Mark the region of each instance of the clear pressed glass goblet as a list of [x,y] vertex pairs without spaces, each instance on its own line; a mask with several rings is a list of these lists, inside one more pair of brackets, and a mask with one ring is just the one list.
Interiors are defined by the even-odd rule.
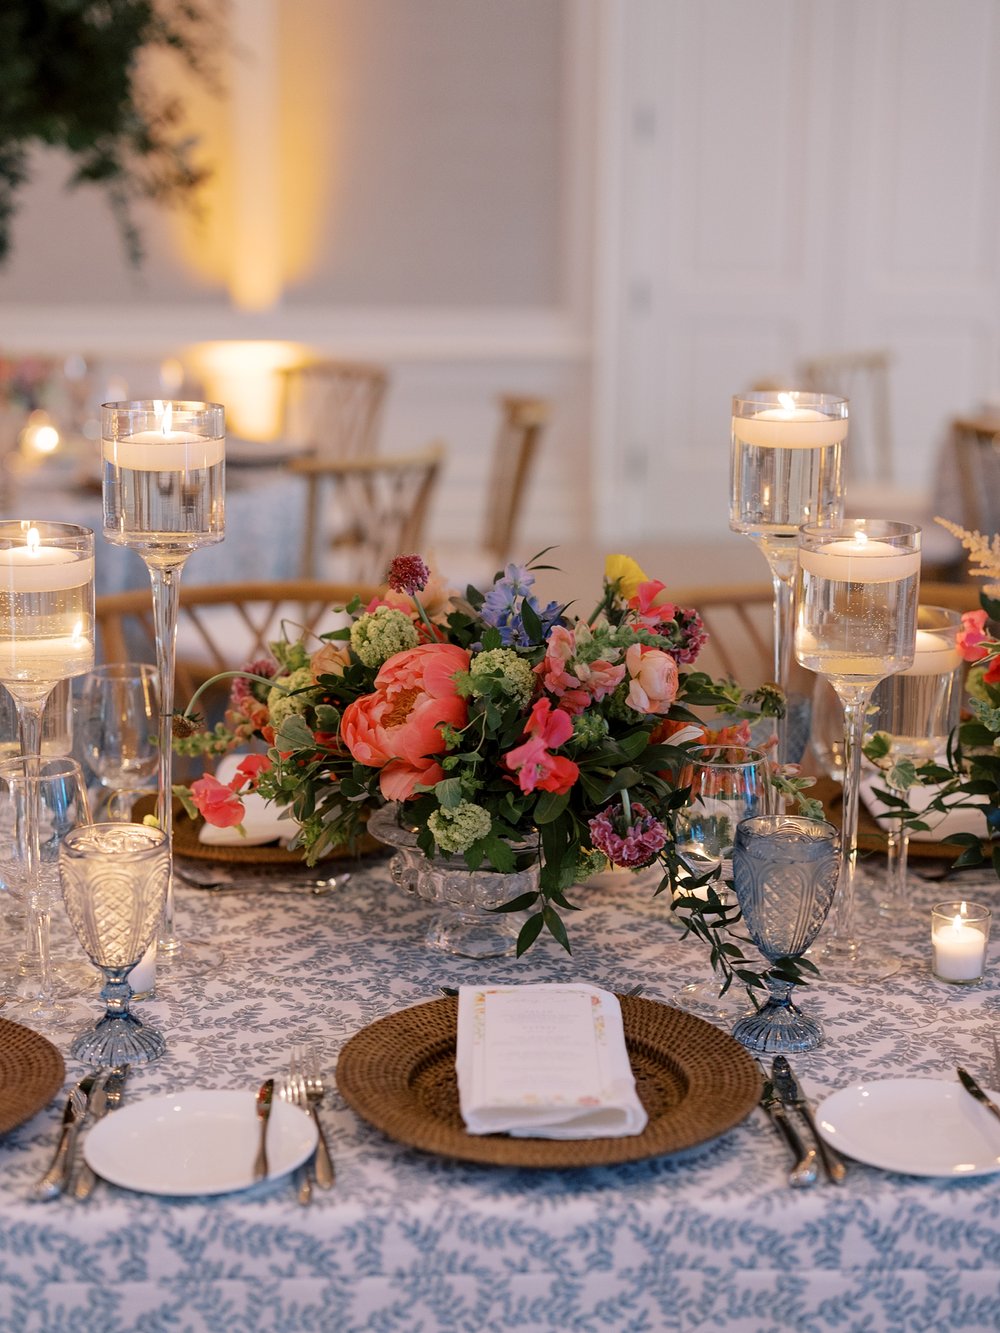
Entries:
[[913,665],[920,562],[920,528],[907,524],[862,517],[836,527],[806,526],[800,530],[795,642],[798,663],[828,679],[841,699],[845,712],[844,785],[842,824],[842,861],[839,889],[831,917],[832,929],[818,955],[823,976],[830,980],[865,982],[890,976],[901,966],[898,958],[870,941],[857,939],[854,929],[858,802],[866,711],[878,682]]
[[[737,830],[732,860],[734,889],[741,909],[743,923],[761,954],[773,965],[784,959],[798,959],[811,945],[826,918],[835,895],[839,870],[839,846],[836,828],[825,821],[790,815],[761,815],[743,821]],[[822,1028],[816,1019],[802,1013],[790,998],[794,982],[771,977],[769,999],[760,1010],[738,1020],[732,1035],[751,1051],[762,1053],[789,1053],[811,1050],[822,1041]]]
[[[770,392],[744,393],[733,398],[730,503],[730,528],[751,538],[769,562],[774,590],[774,679],[789,698],[792,660],[794,596],[798,528],[804,524],[839,523],[844,515],[842,448],[848,429],[848,400],[832,395],[796,391]],[[777,724],[779,762],[797,762],[802,754],[790,752],[790,711]]]
[[[695,881],[718,870],[721,878],[712,885],[724,903],[729,893],[721,879],[728,877],[728,861],[731,856],[739,823],[750,816],[772,810],[772,796],[767,757],[759,750],[734,745],[708,745],[693,748],[677,775],[677,786],[690,788],[690,800],[677,816],[677,853]],[[715,979],[685,984],[673,997],[673,1004],[715,1020],[730,1021],[746,1007],[746,996],[738,989],[720,997]],[[687,891],[693,896],[707,898],[707,889],[695,887]]]
[[57,1028],[82,1016],[82,1009],[73,998],[93,984],[94,974],[83,959],[56,967],[52,954],[53,913],[60,905],[59,848],[62,838],[77,826],[90,824],[86,787],[79,764],[70,758],[39,759],[32,757],[0,761],[0,890],[10,910],[7,914],[21,940],[12,944],[2,974],[14,1016],[43,1028]]
[[[956,640],[961,627],[961,613],[933,605],[918,605],[914,665],[882,681],[875,689],[866,719],[866,733],[886,732],[890,739],[890,761],[910,760],[917,765],[937,759],[960,718],[962,661]],[[885,887],[876,900],[876,909],[884,916],[910,915],[911,909],[907,869],[910,832],[903,819],[896,819],[888,837]]]
[[[151,578],[158,674],[160,683],[158,820],[166,835],[169,859],[172,833],[172,729],[176,637],[181,573],[191,552],[224,539],[225,457],[224,410],[220,404],[154,400],[103,404],[102,413],[104,536],[110,543],[138,550],[147,566]],[[161,962],[182,956],[185,961],[211,965],[218,963],[218,952],[187,942],[183,947],[175,932],[172,859],[158,952]]]
[[156,668],[145,663],[112,663],[98,666],[84,678],[80,696],[79,729],[83,753],[88,765],[108,793],[107,818],[111,821],[130,821],[133,804],[138,794],[155,782],[158,766],[159,689]]
[[160,1033],[144,1025],[128,1008],[132,990],[127,978],[154,938],[162,914],[170,869],[167,837],[162,830],[136,824],[109,823],[86,826],[67,834],[62,843],[59,861],[64,902],[70,921],[90,959],[106,976],[101,995],[107,1009],[95,1026],[76,1037],[69,1050],[76,1059],[103,1066],[149,1062],[163,1053],[166,1044]]

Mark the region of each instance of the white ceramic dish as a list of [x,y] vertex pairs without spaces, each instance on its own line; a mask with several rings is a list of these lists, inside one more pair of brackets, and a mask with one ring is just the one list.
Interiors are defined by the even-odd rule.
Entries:
[[[227,1193],[254,1185],[252,1170],[260,1138],[253,1091],[189,1090],[133,1102],[95,1123],[84,1143],[84,1157],[97,1175],[117,1185],[144,1193],[178,1196]],[[268,1179],[280,1177],[304,1162],[317,1144],[316,1128],[307,1112],[274,1096],[267,1133]]]
[[[957,1080],[896,1078],[855,1084],[831,1094],[817,1107],[816,1118],[823,1137],[847,1156],[882,1169],[919,1176],[961,1178],[1000,1172],[1000,1123],[963,1088]],[[988,1092],[992,1099],[1000,1104],[1000,1093]]]

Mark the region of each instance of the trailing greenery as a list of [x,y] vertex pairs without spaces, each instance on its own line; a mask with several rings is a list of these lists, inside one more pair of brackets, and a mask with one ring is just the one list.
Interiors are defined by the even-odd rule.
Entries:
[[11,226],[18,192],[29,181],[32,149],[41,144],[64,149],[75,163],[69,185],[94,184],[106,190],[131,262],[142,261],[141,239],[132,216],[132,205],[141,198],[162,202],[191,202],[206,173],[193,162],[194,139],[184,132],[181,101],[172,93],[152,89],[140,75],[140,56],[156,48],[174,51],[191,70],[210,78],[206,54],[216,21],[190,0],[4,0],[0,6],[0,263],[9,255]]

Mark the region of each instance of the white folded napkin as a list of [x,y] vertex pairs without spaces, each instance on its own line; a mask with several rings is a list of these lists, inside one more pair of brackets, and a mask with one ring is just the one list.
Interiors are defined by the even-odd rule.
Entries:
[[579,1139],[636,1135],[644,1129],[649,1117],[639,1100],[627,1054],[619,1002],[612,993],[583,983],[479,986],[463,986],[459,989],[456,1063],[461,1115],[471,1134],[507,1132],[516,1137]]
[[[203,822],[198,834],[199,843],[212,846],[256,846],[280,840],[291,840],[299,827],[286,808],[279,808],[267,802],[255,792],[240,794],[245,810],[242,826],[245,832],[241,834],[238,827],[219,827]],[[225,755],[219,762],[215,775],[220,782],[226,783],[234,777],[239,764],[246,756],[241,754]]]
[[[928,831],[912,830],[910,836],[912,840],[942,842],[957,833],[972,833],[982,837],[987,833],[984,816],[976,810],[966,808],[952,811],[944,815],[934,812],[927,813],[926,822],[931,826]],[[883,828],[888,828],[897,820],[894,811],[882,802],[876,793],[876,788],[888,789],[885,779],[881,773],[864,772],[861,779],[860,796],[868,810]],[[905,794],[908,805],[915,812],[923,812],[940,789],[936,787],[912,786]]]

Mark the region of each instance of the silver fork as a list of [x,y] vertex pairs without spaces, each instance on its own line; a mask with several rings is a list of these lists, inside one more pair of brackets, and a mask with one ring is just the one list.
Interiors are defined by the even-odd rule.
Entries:
[[[290,1075],[279,1084],[278,1093],[282,1100],[295,1105],[308,1112],[308,1105],[304,1090],[299,1080]],[[297,1200],[302,1205],[308,1205],[312,1198],[312,1171],[308,1158],[301,1168],[297,1193]]]
[[323,1128],[318,1115],[318,1108],[322,1103],[326,1090],[324,1080],[314,1051],[309,1047],[295,1046],[292,1050],[290,1064],[291,1078],[298,1086],[305,1101],[298,1102],[309,1110],[318,1132],[318,1140],[315,1160],[316,1182],[322,1189],[330,1189],[334,1184],[335,1172]]

